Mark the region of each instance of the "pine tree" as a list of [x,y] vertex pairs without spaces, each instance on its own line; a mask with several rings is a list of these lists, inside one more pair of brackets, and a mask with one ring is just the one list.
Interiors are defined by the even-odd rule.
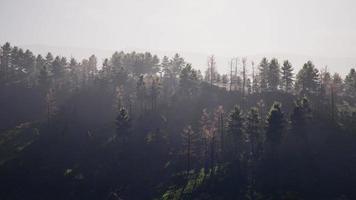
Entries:
[[45,91],[47,91],[49,87],[50,89],[50,84],[51,84],[49,75],[46,65],[45,66],[44,64],[40,70],[38,78],[38,83],[41,88]]
[[229,117],[227,123],[227,131],[232,140],[233,144],[232,150],[233,150],[234,157],[239,159],[241,155],[242,148],[244,136],[243,126],[244,122],[244,118],[243,118],[241,109],[237,106],[235,106],[233,110],[230,112]]
[[[79,87],[79,78],[78,63],[75,58],[71,58],[68,66],[69,71],[69,75],[71,83],[71,88],[74,89],[78,89]],[[104,68],[103,70],[105,70]]]
[[335,94],[337,98],[338,97],[342,95],[341,94],[343,90],[343,81],[341,77],[338,73],[334,73],[333,77],[332,78],[332,84],[335,90]]
[[271,108],[267,118],[266,135],[266,139],[267,143],[271,146],[272,151],[281,144],[285,124],[283,111],[282,113],[281,108],[281,104],[277,103],[274,103]]
[[[162,59],[160,66],[161,70],[160,71],[160,78],[164,77],[162,76],[166,77],[167,78],[172,76],[170,66],[170,62],[168,57],[166,56],[165,55]],[[163,72],[163,76],[162,75]]]
[[184,128],[181,135],[183,140],[183,154],[185,155],[187,163],[187,167],[186,168],[188,174],[190,170],[193,166],[193,164],[192,162],[194,157],[196,157],[199,152],[199,146],[200,144],[199,135],[195,132],[194,131],[190,125]]
[[291,115],[291,129],[293,134],[296,135],[304,140],[306,139],[306,127],[311,118],[311,110],[308,99],[305,97],[301,100],[297,100],[293,109],[293,111]]
[[48,52],[46,56],[46,66],[49,71],[50,69],[50,68],[52,65],[53,59],[54,59],[52,54],[49,52]]
[[23,66],[22,70],[24,73],[24,74],[27,84],[28,85],[32,87],[33,86],[36,84],[36,68],[35,64],[36,62],[36,58],[31,51],[27,50],[26,50],[24,54]]
[[151,88],[150,94],[151,98],[151,110],[152,110],[156,111],[157,109],[157,103],[160,92],[160,86],[159,79],[154,77],[152,77]]
[[138,80],[136,86],[136,95],[140,110],[142,112],[144,111],[145,107],[146,96],[147,96],[146,86],[143,75],[141,75]]
[[252,88],[251,79],[248,78],[246,81],[246,87],[247,93],[249,96],[252,92]]
[[21,48],[21,52],[17,46],[15,46],[11,49],[11,53],[10,60],[11,64],[8,73],[9,79],[14,79],[15,73],[18,68],[19,70],[20,62],[20,53],[22,54],[23,52]]
[[267,76],[267,85],[269,90],[271,91],[275,91],[277,90],[280,83],[280,66],[277,59],[275,58],[273,58],[270,63],[269,66]]
[[266,91],[268,87],[268,79],[269,67],[269,63],[267,59],[268,58],[263,58],[259,66],[259,76],[260,80],[259,84],[261,91],[262,92]]
[[219,138],[218,136],[216,139],[220,145],[218,146],[216,151],[219,152],[220,158],[224,158],[223,157],[225,154],[225,133],[225,120],[224,118],[225,112],[223,108],[224,107],[220,105],[215,111],[214,114],[214,122],[215,122]]
[[9,76],[11,65],[11,47],[10,43],[7,42],[1,47],[2,51],[0,59],[1,60],[0,67],[0,81],[3,82],[7,82],[9,78]]
[[90,80],[93,80],[95,75],[97,74],[97,59],[95,55],[91,55],[88,60],[88,75]]
[[256,108],[251,108],[246,118],[246,132],[250,145],[250,150],[251,156],[253,160],[257,160],[260,155],[262,152],[262,148],[263,136],[262,138],[260,127],[261,129],[260,123],[261,125],[258,109]]
[[315,94],[317,91],[319,83],[318,82],[319,71],[315,68],[314,64],[310,61],[309,61],[303,65],[303,67],[298,73],[296,79],[297,77],[295,88],[296,86],[296,91],[307,95],[311,94]]
[[185,63],[184,59],[181,57],[180,56],[180,55],[176,53],[172,59],[170,63],[172,68],[171,67],[171,72],[175,78],[177,78]]
[[216,127],[214,126],[213,121],[210,116],[206,109],[203,109],[203,111],[202,115],[200,119],[201,130],[202,146],[202,152],[204,165],[205,170],[207,170],[209,165],[209,147],[211,146],[212,138],[216,137],[215,136]]
[[355,97],[356,99],[356,71],[353,67],[347,75],[344,82],[345,82],[345,94],[350,97],[354,99]]
[[198,82],[197,71],[196,71],[192,68],[191,64],[186,64],[186,66],[181,70],[180,79],[180,92],[182,93],[182,97],[186,97],[189,98],[193,96],[197,91],[198,85],[197,86]]
[[39,83],[39,79],[38,81],[40,74],[40,73],[43,68],[44,66],[45,68],[45,61],[41,55],[38,55],[36,58],[34,71],[33,74],[35,81],[34,81],[37,86]]
[[116,118],[116,138],[117,140],[121,140],[124,145],[127,141],[130,134],[131,123],[131,119],[129,117],[128,113],[125,108],[123,108],[123,107],[119,109],[119,112]]
[[258,76],[256,74],[253,79],[252,86],[252,93],[256,93],[260,92],[260,89],[258,80]]
[[282,73],[281,82],[281,86],[284,91],[288,93],[290,93],[292,91],[293,87],[293,68],[291,64],[287,59],[286,62],[285,60],[281,69]]
[[48,126],[50,126],[52,117],[56,114],[57,109],[56,102],[55,94],[53,89],[49,89],[46,94],[46,104],[47,116],[47,120]]
[[61,58],[58,56],[57,56],[52,63],[52,69],[51,67],[52,72],[51,70],[53,77],[54,85],[55,87],[59,86],[60,83],[62,78],[64,75],[64,69],[65,71],[63,64],[62,66]]

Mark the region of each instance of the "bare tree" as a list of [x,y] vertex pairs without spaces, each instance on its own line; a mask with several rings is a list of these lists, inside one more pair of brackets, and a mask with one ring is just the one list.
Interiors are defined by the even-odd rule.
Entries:
[[208,57],[208,63],[207,63],[210,76],[210,82],[211,88],[213,84],[213,80],[215,76],[216,72],[216,60],[214,55],[210,55],[212,56]]
[[232,89],[233,77],[233,59],[231,59],[230,64],[230,82],[229,91],[233,90]]
[[243,78],[242,83],[242,92],[243,98],[245,98],[246,82],[247,77],[246,72],[246,63],[247,59],[245,58],[243,58],[242,61],[242,80]]

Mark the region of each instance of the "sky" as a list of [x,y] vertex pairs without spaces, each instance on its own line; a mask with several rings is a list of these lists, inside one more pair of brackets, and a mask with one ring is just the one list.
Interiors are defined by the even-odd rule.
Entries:
[[0,43],[8,41],[16,45],[32,45],[36,44],[58,46],[64,46],[113,50],[132,49],[202,53],[228,57],[240,55],[305,55],[318,57],[349,58],[356,58],[356,0],[350,0],[222,0],[0,0]]

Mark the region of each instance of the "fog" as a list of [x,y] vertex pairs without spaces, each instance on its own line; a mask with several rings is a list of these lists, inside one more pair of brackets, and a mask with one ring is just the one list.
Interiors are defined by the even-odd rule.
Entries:
[[234,199],[249,200],[356,199],[356,0],[268,0],[174,0],[0,0],[0,200],[25,200],[29,199],[72,200],[76,199],[95,200],[179,200],[192,199],[197,200]]

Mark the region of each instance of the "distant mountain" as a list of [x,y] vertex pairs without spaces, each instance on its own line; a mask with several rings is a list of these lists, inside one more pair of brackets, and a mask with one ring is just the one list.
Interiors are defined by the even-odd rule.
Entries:
[[[208,54],[180,51],[175,52],[171,51],[149,50],[134,48],[127,48],[112,50],[73,47],[61,46],[40,45],[21,45],[19,46],[25,49],[29,49],[35,53],[44,55],[48,52],[58,55],[69,57],[74,57],[79,60],[86,58],[93,54],[97,56],[99,61],[103,61],[104,59],[109,57],[116,51],[121,51],[129,52],[133,51],[140,52],[150,51],[151,53],[156,54],[160,57],[166,56],[171,57],[177,52],[196,68],[204,72],[206,68]],[[299,70],[306,61],[311,60],[315,64],[318,69],[324,68],[328,65],[328,70],[332,72],[337,72],[343,75],[347,74],[351,67],[356,67],[356,57],[328,57],[286,54],[264,54],[257,55],[237,56],[240,61],[238,68],[241,69],[241,58],[245,56],[248,60],[248,67],[249,73],[252,73],[251,62],[254,61],[256,68],[262,58],[266,57],[269,59],[276,57],[282,65],[284,59],[288,59],[292,64],[296,70]],[[222,73],[229,73],[230,69],[229,64],[231,57],[216,55],[218,71]]]

